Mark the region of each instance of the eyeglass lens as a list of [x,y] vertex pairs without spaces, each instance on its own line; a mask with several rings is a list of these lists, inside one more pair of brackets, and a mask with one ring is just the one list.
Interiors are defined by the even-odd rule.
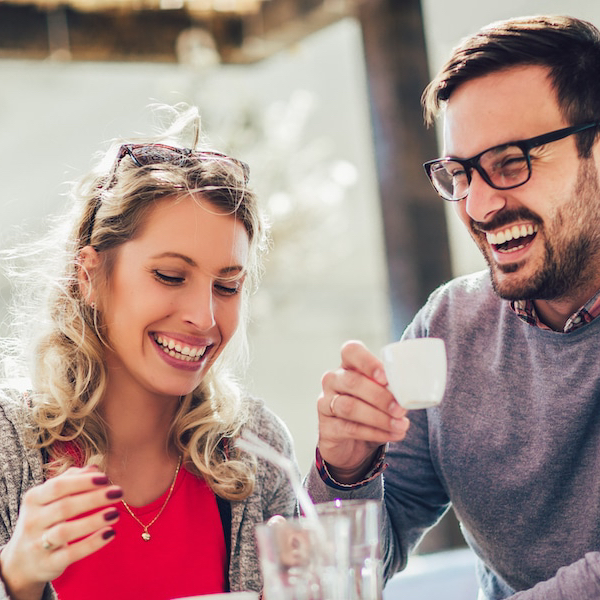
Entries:
[[450,159],[443,159],[433,164],[430,173],[435,187],[443,197],[452,200],[458,200],[463,198],[467,195],[471,180],[471,169],[475,167],[489,185],[498,189],[509,189],[525,183],[530,175],[530,167],[528,159],[521,147],[514,145],[508,145],[493,148],[485,152],[471,165],[466,165],[462,162]]

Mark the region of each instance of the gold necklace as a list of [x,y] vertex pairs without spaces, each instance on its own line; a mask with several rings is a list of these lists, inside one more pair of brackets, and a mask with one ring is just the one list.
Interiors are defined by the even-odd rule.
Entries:
[[131,516],[144,530],[141,536],[144,541],[150,541],[151,536],[148,530],[156,521],[160,517],[171,497],[182,462],[182,456],[180,456],[178,462],[173,480],[169,489],[168,495],[156,516],[146,525],[145,525],[138,519],[124,499],[120,500]]

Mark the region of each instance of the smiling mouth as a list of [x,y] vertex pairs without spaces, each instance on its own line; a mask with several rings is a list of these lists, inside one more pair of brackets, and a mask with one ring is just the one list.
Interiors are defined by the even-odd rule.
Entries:
[[165,353],[174,358],[187,362],[200,362],[202,359],[208,347],[209,346],[192,346],[184,345],[174,340],[161,335],[154,335],[153,338],[158,345]]
[[486,232],[486,240],[493,248],[497,252],[505,254],[515,252],[524,248],[532,242],[537,234],[538,229],[538,225],[528,224],[516,225],[494,233]]

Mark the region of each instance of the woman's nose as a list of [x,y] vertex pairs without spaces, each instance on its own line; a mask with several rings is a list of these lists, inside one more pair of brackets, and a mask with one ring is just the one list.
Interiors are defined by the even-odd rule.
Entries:
[[212,283],[209,285],[198,286],[187,295],[183,309],[183,319],[201,331],[207,330],[214,326],[216,322],[215,317],[215,300],[213,292],[213,288]]

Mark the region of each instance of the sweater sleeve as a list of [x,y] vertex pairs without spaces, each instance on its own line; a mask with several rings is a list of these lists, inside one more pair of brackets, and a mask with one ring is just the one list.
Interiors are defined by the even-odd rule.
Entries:
[[[229,572],[230,591],[254,590],[259,591],[263,588],[255,539],[255,526],[275,515],[281,515],[285,517],[291,517],[295,514],[296,498],[287,476],[278,468],[260,458],[257,461],[255,489],[251,496],[241,502],[232,502],[232,526],[231,539],[232,543]],[[246,427],[274,449],[292,461],[295,471],[299,475],[291,434],[284,422],[271,411],[262,401],[251,399],[252,413]]]
[[[259,458],[258,465],[258,475],[261,480],[261,487],[263,491],[263,517],[265,521],[275,515],[290,517],[294,515],[296,502],[296,497],[288,477],[279,469]],[[290,460],[296,476],[299,481],[300,475],[295,454],[291,433],[283,421],[264,406],[258,426],[254,432],[265,441],[275,450]]]
[[597,600],[600,596],[600,552],[590,552],[577,562],[559,569],[554,577],[546,581],[539,583],[529,590],[519,592],[511,596],[506,600]]
[[[25,444],[26,428],[26,413],[24,400],[19,394],[0,389],[0,455],[1,459],[0,464],[0,553],[9,541],[17,521],[19,509],[23,494],[31,487],[43,481],[41,456],[39,451],[30,448]],[[42,600],[56,600],[56,594],[49,583],[45,588]],[[9,600],[10,598],[0,575],[0,600]]]

